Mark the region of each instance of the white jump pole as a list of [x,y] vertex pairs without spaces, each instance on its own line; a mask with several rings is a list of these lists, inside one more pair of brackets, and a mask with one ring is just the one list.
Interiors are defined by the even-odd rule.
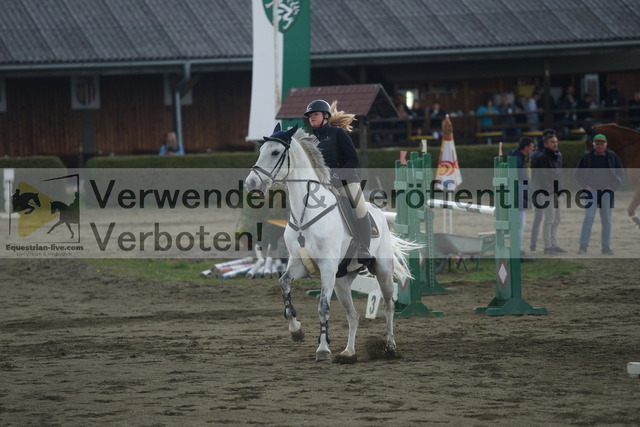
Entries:
[[450,201],[446,201],[438,199],[430,199],[426,202],[430,208],[448,209],[451,210],[463,211],[472,213],[487,214],[494,215],[495,207],[483,205]]

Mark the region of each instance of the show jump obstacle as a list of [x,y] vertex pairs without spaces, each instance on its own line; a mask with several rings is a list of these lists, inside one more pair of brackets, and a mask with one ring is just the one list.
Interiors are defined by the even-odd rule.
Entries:
[[496,295],[487,306],[474,308],[476,312],[491,316],[512,315],[546,315],[548,310],[541,308],[535,308],[522,298],[520,260],[520,250],[516,241],[510,242],[509,236],[518,236],[519,222],[517,203],[518,182],[516,158],[499,156],[494,159],[494,174],[492,183],[497,195],[502,195],[503,199],[496,198],[497,203],[495,207],[474,205],[473,209],[453,203],[417,200],[419,193],[427,194],[431,187],[431,161],[430,154],[413,152],[406,164],[396,161],[396,174],[394,187],[398,196],[396,202],[397,211],[394,230],[404,238],[423,244],[422,254],[417,250],[411,253],[409,264],[414,279],[402,281],[399,285],[396,317],[443,316],[443,313],[430,310],[421,302],[421,295],[443,294],[449,292],[438,283],[435,276],[435,248],[433,234],[433,208],[455,209],[473,213],[494,214],[495,244],[495,289]]

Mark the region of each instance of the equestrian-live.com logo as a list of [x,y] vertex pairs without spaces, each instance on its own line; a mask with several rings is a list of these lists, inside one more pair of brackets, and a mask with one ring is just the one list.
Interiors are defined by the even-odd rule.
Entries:
[[[11,185],[11,198],[10,202],[11,212],[8,223],[9,227],[8,234],[15,241],[16,235],[21,243],[36,243],[40,244],[57,243],[80,243],[80,237],[79,174],[74,174],[43,179],[32,182],[26,177]],[[45,245],[45,249],[51,247]]]

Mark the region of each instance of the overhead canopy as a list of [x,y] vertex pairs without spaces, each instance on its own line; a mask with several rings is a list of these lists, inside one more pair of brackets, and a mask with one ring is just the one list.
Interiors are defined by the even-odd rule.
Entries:
[[299,119],[303,117],[307,106],[312,100],[323,99],[331,104],[334,100],[338,101],[338,109],[359,116],[398,117],[398,112],[381,84],[363,84],[361,85],[323,86],[314,87],[296,88],[291,89],[276,116],[277,119]]

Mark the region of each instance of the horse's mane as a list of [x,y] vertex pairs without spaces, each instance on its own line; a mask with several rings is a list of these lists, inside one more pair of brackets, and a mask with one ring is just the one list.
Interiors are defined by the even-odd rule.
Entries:
[[327,183],[330,181],[330,172],[328,167],[326,166],[323,155],[317,147],[318,140],[315,135],[307,133],[303,129],[299,129],[294,133],[293,138],[296,139],[311,162],[313,169],[317,172],[320,182]]
[[330,106],[331,116],[329,121],[332,126],[340,127],[349,133],[353,131],[353,127],[351,124],[355,120],[355,114],[346,113],[346,112],[337,110],[337,101],[334,100]]

